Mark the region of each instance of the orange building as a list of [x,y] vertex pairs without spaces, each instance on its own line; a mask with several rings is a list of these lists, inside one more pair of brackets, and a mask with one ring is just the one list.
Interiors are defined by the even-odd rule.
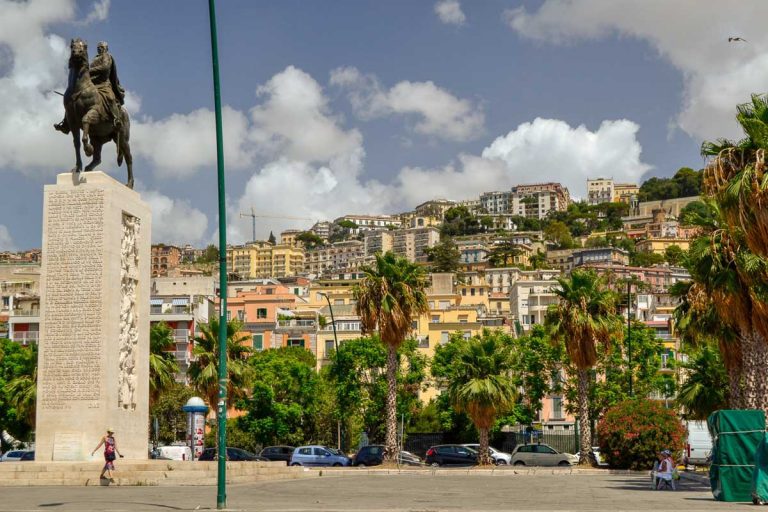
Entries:
[[286,346],[302,346],[316,353],[317,312],[311,311],[302,311],[302,307],[307,303],[305,299],[295,293],[295,291],[275,280],[263,280],[263,283],[252,286],[247,290],[237,291],[235,296],[228,298],[227,307],[227,319],[237,319],[243,323],[243,330],[251,334],[252,347],[256,350],[261,350]]
[[152,277],[159,277],[168,276],[168,272],[177,268],[181,262],[182,256],[182,251],[178,247],[161,244],[151,246],[151,261]]

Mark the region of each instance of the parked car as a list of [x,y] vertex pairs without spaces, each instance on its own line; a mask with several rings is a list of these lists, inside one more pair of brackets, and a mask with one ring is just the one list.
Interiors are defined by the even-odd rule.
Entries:
[[516,446],[511,455],[511,461],[513,465],[548,466],[567,466],[578,463],[578,456],[571,454],[559,452],[550,446],[545,444],[529,444]]
[[[383,459],[384,445],[368,445],[361,448],[355,455],[352,460],[351,465],[361,467],[378,465],[382,464]],[[406,465],[413,465],[417,466],[422,464],[421,458],[407,451],[400,451],[398,463]]]
[[7,462],[20,461],[25,454],[30,452],[30,450],[9,450],[4,454],[0,457],[0,461]]
[[[494,464],[499,465],[509,465],[511,462],[511,454],[501,451],[489,446],[489,451]],[[467,444],[463,444],[463,446],[471,448],[474,450],[479,452],[479,443],[469,443]]]
[[170,446],[159,446],[152,454],[152,458],[160,460],[178,460],[182,461],[193,460],[191,448],[189,446],[181,445],[172,445]]
[[433,466],[456,465],[461,465],[465,466],[476,465],[478,453],[473,449],[462,445],[454,444],[448,444],[444,445],[437,445],[428,449],[426,453],[425,464]]
[[296,447],[290,446],[270,446],[263,449],[260,453],[261,456],[266,458],[272,461],[283,461],[290,464],[291,457]]
[[295,448],[290,463],[291,466],[307,466],[311,467],[320,466],[346,466],[350,465],[350,459],[337,450],[329,447],[317,445],[312,445],[308,446],[303,446]]
[[35,459],[35,451],[26,451],[19,460],[22,461],[34,461]]
[[[239,448],[227,447],[226,452],[228,461],[270,461],[264,457],[260,456]],[[217,448],[206,448],[198,459],[200,461],[212,461],[217,460]]]

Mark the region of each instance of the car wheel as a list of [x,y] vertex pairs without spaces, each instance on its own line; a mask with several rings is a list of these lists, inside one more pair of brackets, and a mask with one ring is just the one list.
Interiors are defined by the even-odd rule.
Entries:
[[299,463],[295,463],[291,464],[291,466],[301,466],[301,464]]
[[561,466],[569,466],[571,465],[568,461],[564,460],[562,461],[560,461],[558,465]]
[[366,468],[366,464],[364,463],[360,463],[356,465],[361,468]]
[[496,461],[496,465],[499,466],[507,465],[507,462],[503,459],[499,459]]
[[517,466],[525,466],[525,462],[521,461],[517,461],[512,465]]
[[440,466],[441,465],[437,462],[433,462],[432,464],[431,462],[431,467],[436,468]]
[[335,463],[331,466],[336,467],[341,467],[342,465],[343,464],[336,462],[338,463]]

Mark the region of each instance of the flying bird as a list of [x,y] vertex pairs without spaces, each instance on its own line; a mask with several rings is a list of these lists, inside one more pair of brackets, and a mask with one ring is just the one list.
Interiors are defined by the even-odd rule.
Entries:
[[747,40],[740,37],[728,37],[728,42],[748,42]]

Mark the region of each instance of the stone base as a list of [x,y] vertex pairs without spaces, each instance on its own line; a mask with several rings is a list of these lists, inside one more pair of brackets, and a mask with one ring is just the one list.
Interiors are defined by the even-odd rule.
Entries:
[[36,455],[38,461],[71,461],[102,460],[102,454],[90,455],[108,427],[114,429],[119,452],[132,459],[146,459],[148,452],[148,390],[151,215],[149,207],[136,192],[102,172],[81,173],[79,181],[72,173],[59,174],[55,185],[45,185],[41,279],[41,317],[38,368]]

